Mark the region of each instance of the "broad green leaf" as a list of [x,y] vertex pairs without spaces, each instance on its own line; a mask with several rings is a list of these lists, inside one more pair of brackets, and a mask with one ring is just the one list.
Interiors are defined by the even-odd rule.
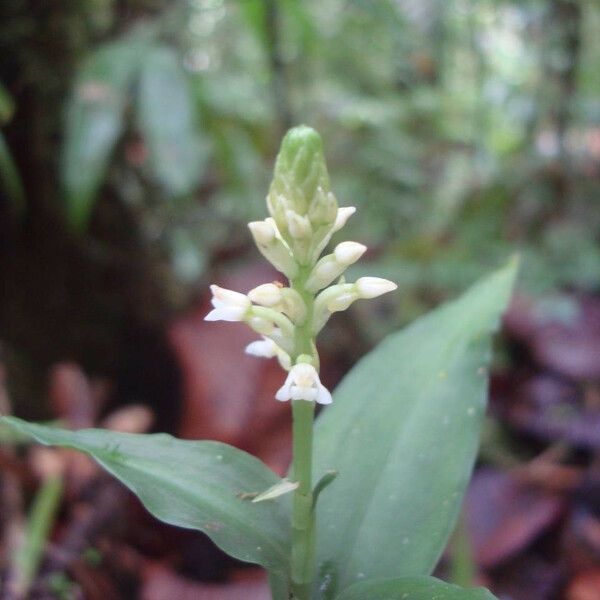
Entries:
[[358,364],[335,391],[334,402],[318,419],[315,435],[315,474],[317,478],[330,469],[340,472],[337,478],[321,495],[317,508],[318,536],[317,547],[320,587],[330,589],[323,597],[328,598],[355,582],[368,579],[430,574],[452,531],[475,458],[487,394],[487,368],[491,355],[491,336],[509,299],[516,271],[516,261],[480,282],[459,299],[442,307],[388,338]]
[[140,34],[129,36],[123,40],[103,46],[88,58],[81,67],[67,108],[65,138],[62,153],[61,177],[66,195],[68,219],[75,228],[82,228],[87,224],[99,188],[103,180],[113,150],[124,126],[124,112],[129,92],[147,41],[146,36]]
[[494,596],[484,588],[478,588],[468,589],[449,584],[431,577],[409,577],[403,578],[363,582],[352,586],[341,593],[335,600],[495,600]]
[[148,147],[152,174],[169,194],[176,197],[189,194],[200,181],[206,164],[207,150],[199,134],[194,99],[188,80],[182,68],[180,59],[176,53],[166,46],[153,47],[144,57],[140,75],[138,94],[138,121],[145,141]]
[[259,564],[281,577],[287,571],[289,536],[289,516],[278,500],[255,504],[243,498],[244,494],[264,489],[278,482],[280,478],[255,457],[226,444],[209,441],[184,441],[165,434],[140,435],[120,433],[97,429],[82,430],[75,432],[32,424],[8,416],[2,421],[18,430],[28,434],[44,444],[73,448],[87,453],[137,495],[145,506],[155,517],[169,524],[203,531],[223,550],[238,559]]

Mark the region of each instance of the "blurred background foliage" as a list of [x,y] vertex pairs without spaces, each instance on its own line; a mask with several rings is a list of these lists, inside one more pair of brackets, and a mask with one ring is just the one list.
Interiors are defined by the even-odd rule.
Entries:
[[305,122],[321,131],[339,204],[360,209],[344,236],[369,244],[371,258],[353,272],[382,275],[399,282],[398,305],[356,321],[369,341],[414,316],[520,250],[523,258],[522,288],[534,294],[563,289],[598,290],[600,279],[600,212],[597,193],[600,176],[600,5],[594,0],[286,0],[87,0],[60,1],[4,0],[0,6],[0,170],[2,203],[0,217],[1,336],[20,363],[39,368],[68,357],[97,372],[134,371],[141,364],[168,364],[162,337],[166,321],[196,300],[216,271],[256,258],[246,227],[246,221],[265,217],[264,198],[280,136],[289,126]]

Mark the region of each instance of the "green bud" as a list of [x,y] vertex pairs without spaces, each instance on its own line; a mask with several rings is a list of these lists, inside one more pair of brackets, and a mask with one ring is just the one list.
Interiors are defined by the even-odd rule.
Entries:
[[311,221],[320,226],[325,221],[333,223],[337,209],[337,204],[330,192],[330,185],[320,135],[313,129],[306,126],[300,126],[289,130],[282,142],[275,166],[274,175],[267,199],[269,210],[282,233],[287,233],[288,227],[285,216],[287,211],[292,211],[301,216],[308,216]]

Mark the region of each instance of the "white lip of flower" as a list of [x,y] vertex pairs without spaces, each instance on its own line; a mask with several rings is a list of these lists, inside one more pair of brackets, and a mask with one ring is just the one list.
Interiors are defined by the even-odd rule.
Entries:
[[214,308],[205,316],[204,320],[209,321],[216,321],[220,320],[229,321],[243,321],[251,307],[251,301],[246,295],[211,284],[210,288],[213,295],[211,302]]
[[245,347],[245,352],[250,355],[263,358],[272,358],[277,357],[282,369],[289,370],[291,366],[291,360],[288,354],[284,351],[272,340],[264,336],[263,339],[252,342]]
[[333,401],[331,394],[326,387],[321,384],[317,371],[313,366],[307,363],[298,363],[292,367],[286,379],[284,384],[277,392],[275,398],[280,401],[295,400],[299,400],[314,401],[321,404],[329,404]]

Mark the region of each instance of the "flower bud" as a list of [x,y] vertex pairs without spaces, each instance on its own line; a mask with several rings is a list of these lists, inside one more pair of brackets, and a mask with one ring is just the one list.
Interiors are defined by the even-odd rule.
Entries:
[[282,290],[278,285],[271,283],[267,283],[259,286],[251,290],[248,294],[248,298],[253,302],[262,306],[269,307],[274,307],[279,305],[282,300]]
[[365,245],[355,242],[348,241],[339,243],[334,250],[334,254],[338,263],[349,266],[359,260],[367,249]]
[[311,206],[313,214],[318,214],[321,218],[332,213],[332,198],[327,197],[331,189],[323,152],[321,138],[315,130],[306,126],[300,126],[289,130],[282,142],[276,161],[273,180],[269,191],[268,202],[269,212],[284,232],[286,225],[283,221],[286,216],[281,211],[290,210],[304,217]]
[[376,277],[362,277],[357,280],[355,286],[356,286],[356,290],[360,298],[367,299],[374,298],[386,293],[397,289],[397,285],[392,281]]
[[288,247],[283,240],[279,237],[275,222],[271,218],[264,221],[252,222],[248,225],[258,248],[262,255],[279,271],[291,279],[297,275],[298,270],[298,266]]
[[253,315],[246,319],[246,323],[256,332],[262,335],[269,335],[275,328],[274,324],[269,320],[259,316]]
[[307,309],[305,303],[299,293],[295,290],[291,288],[284,288],[281,290],[282,300],[281,309],[295,324],[302,324],[306,318],[307,314]]
[[342,207],[338,208],[333,227],[333,232],[336,232],[343,228],[346,223],[350,217],[356,212],[356,208],[352,206],[347,207]]
[[290,210],[286,210],[286,217],[287,229],[292,238],[297,239],[303,239],[310,238],[312,234],[312,230],[310,222],[306,216],[302,216]]
[[275,239],[276,233],[274,227],[270,222],[265,220],[266,221],[256,221],[248,223],[249,228],[257,245],[266,245],[271,243]]
[[315,292],[327,286],[343,273],[349,266],[358,260],[367,249],[364,245],[354,242],[342,242],[336,246],[334,253],[326,256],[319,260],[311,272],[305,285],[306,289],[310,291]]

